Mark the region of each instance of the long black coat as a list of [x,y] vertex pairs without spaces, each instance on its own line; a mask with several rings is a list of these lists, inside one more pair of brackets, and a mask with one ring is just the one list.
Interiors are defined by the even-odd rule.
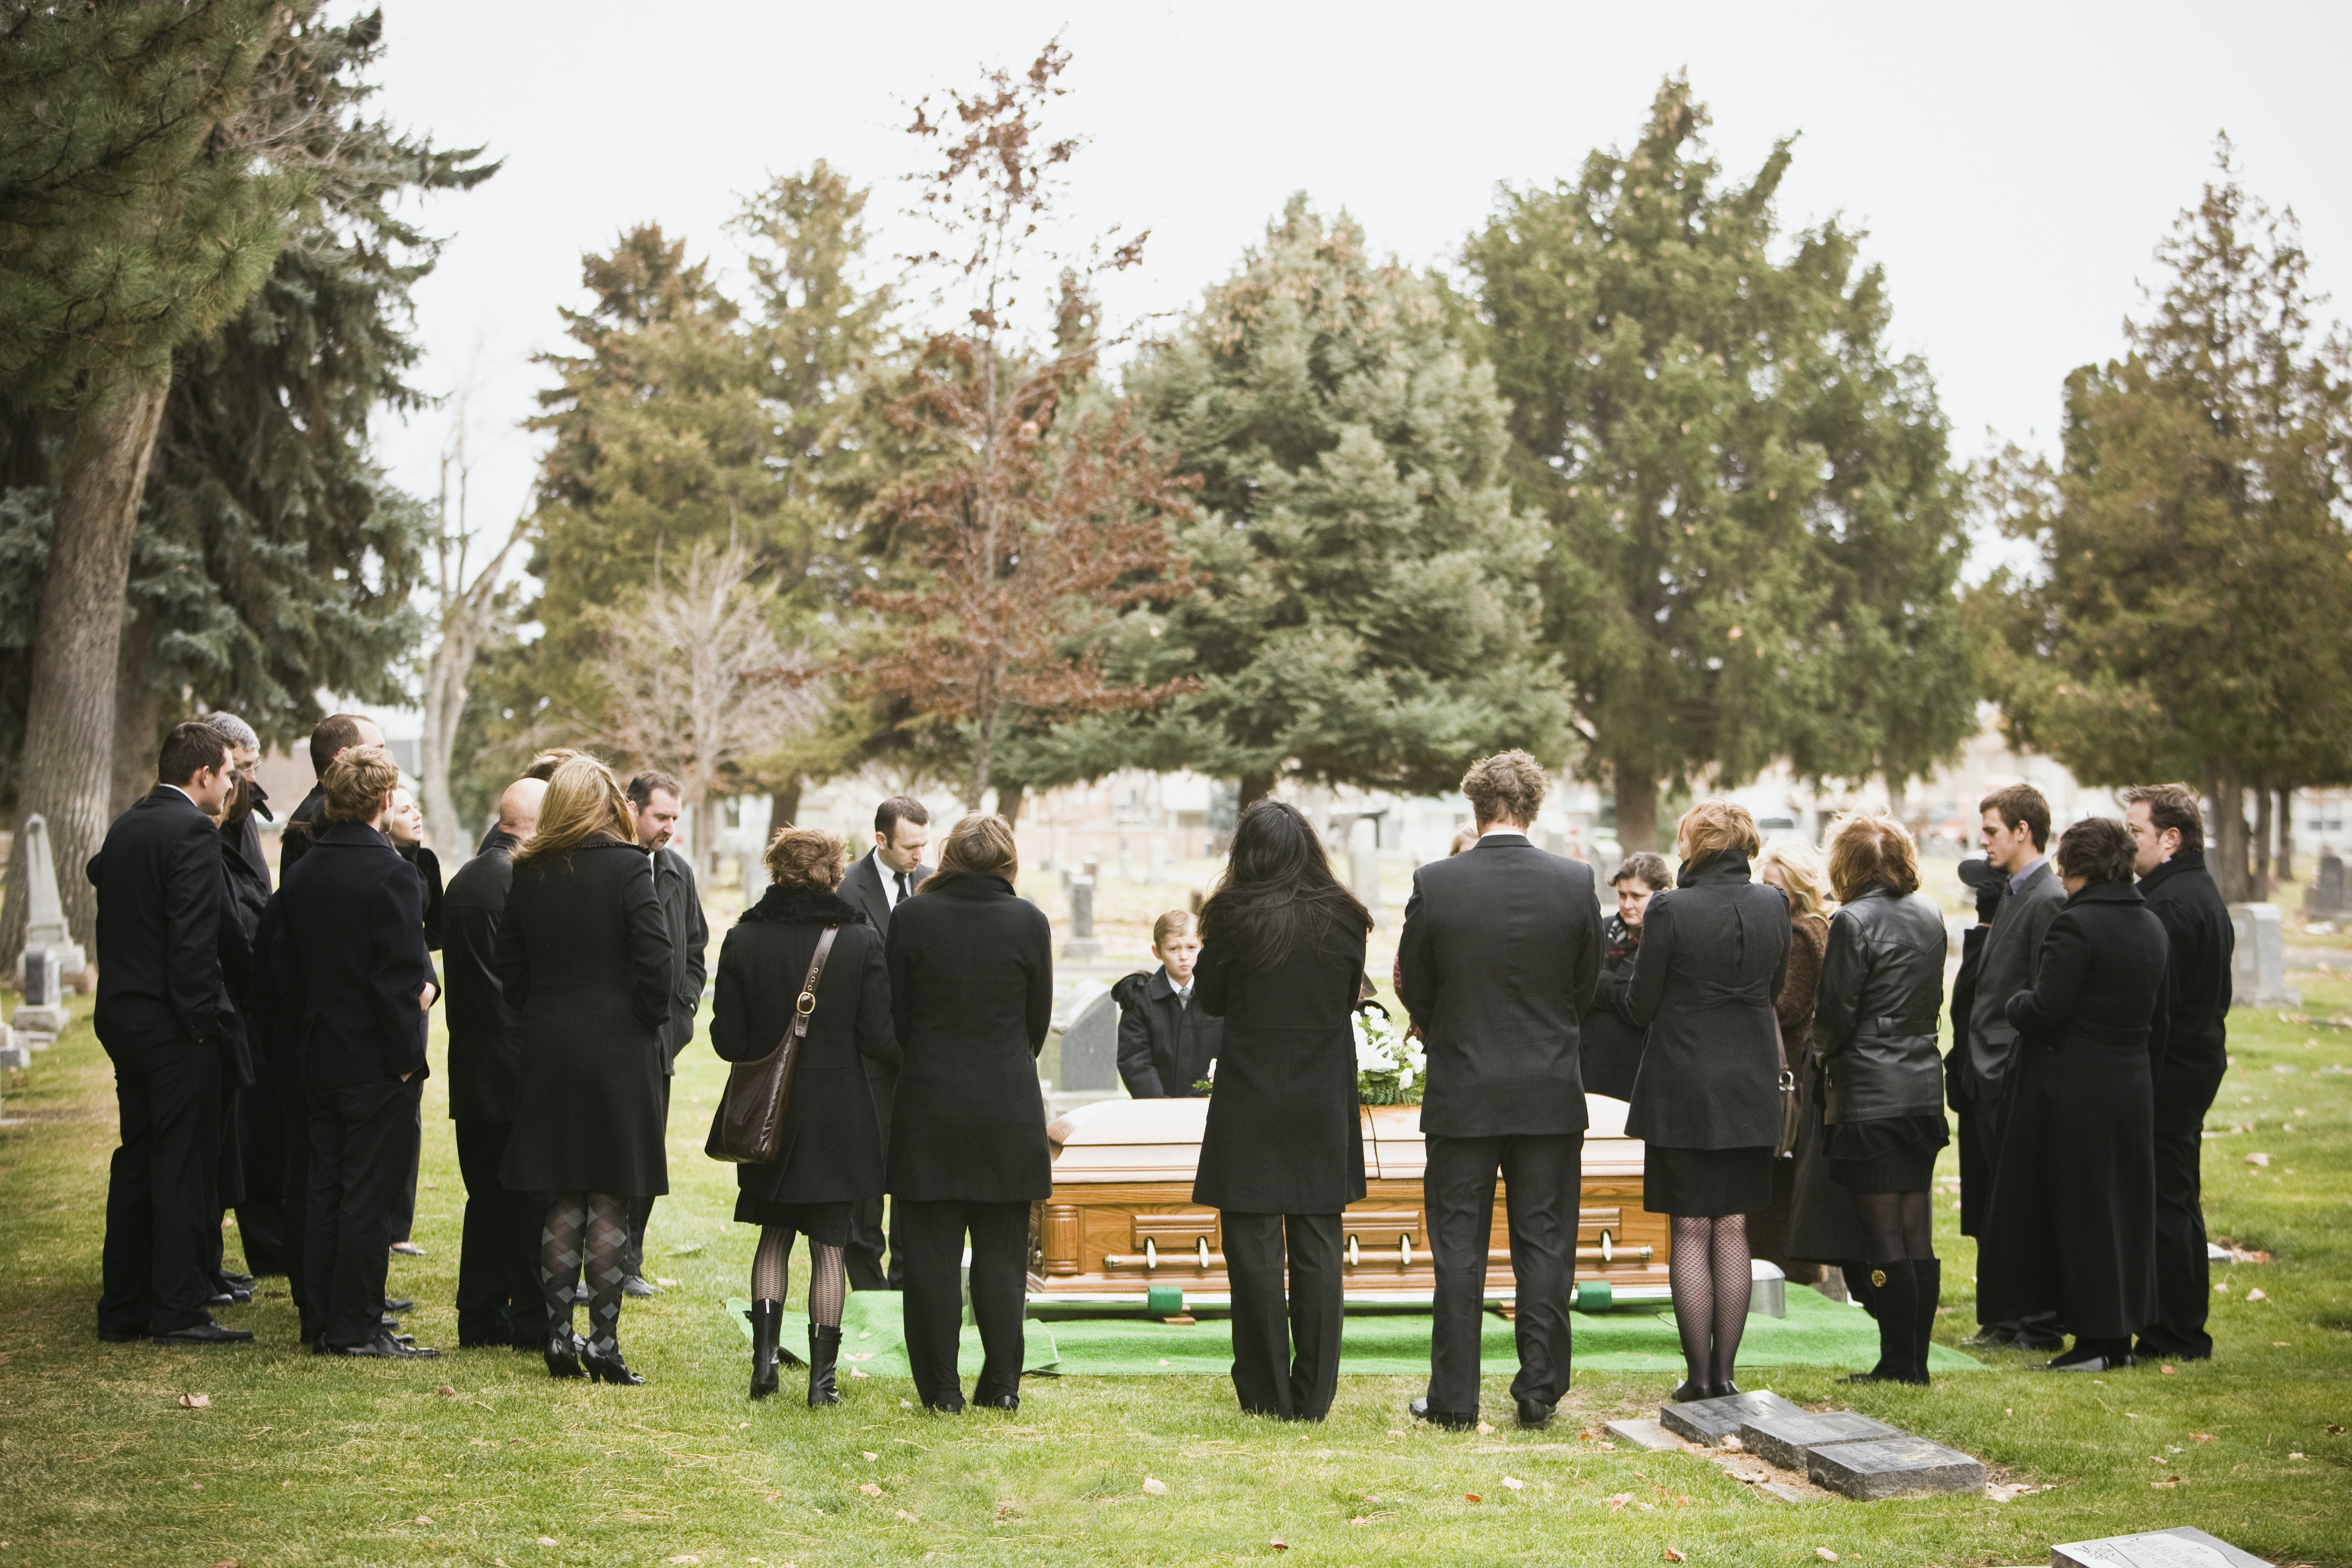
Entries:
[[510,1189],[537,1194],[587,1192],[634,1197],[668,1191],[661,1083],[663,1061],[656,1033],[669,1014],[673,956],[646,853],[635,844],[602,839],[517,865],[497,938],[493,966],[517,1019],[520,1069],[515,1113],[499,1178]]
[[677,1055],[692,1037],[695,1018],[706,981],[709,927],[691,866],[684,857],[667,847],[653,852],[652,858],[656,892],[673,945],[673,994],[669,1017],[660,1031],[666,1076],[673,1072]]
[[1816,997],[1811,1045],[1823,1079],[1824,1121],[1834,1125],[1942,1111],[1943,1069],[1937,1045],[1948,940],[1939,908],[1921,893],[1900,896],[1874,887],[1839,910],[1831,923]]
[[1193,1085],[1208,1077],[1210,1065],[1220,1052],[1223,1021],[1208,1015],[1195,995],[1190,1002],[1181,999],[1164,967],[1154,972],[1128,974],[1112,986],[1111,996],[1120,1011],[1117,1061],[1121,1079],[1133,1099],[1197,1098]]
[[894,1066],[900,1060],[883,940],[857,910],[835,895],[773,883],[724,938],[716,978],[711,1042],[719,1058],[732,1063],[759,1059],[775,1049],[789,1027],[819,939],[826,926],[841,927],[829,953],[803,1047],[780,1157],[772,1163],[736,1165],[740,1194],[772,1203],[806,1205],[865,1200],[881,1195],[886,1176],[884,1135],[865,1070],[868,1060]]
[[1581,1020],[1581,1073],[1586,1090],[1625,1100],[1631,1098],[1648,1031],[1627,1023],[1622,1011],[1634,958],[1640,945],[1642,927],[1630,927],[1613,911],[1603,920],[1601,962],[1591,1005]]
[[2067,899],[2053,865],[2046,859],[2031,871],[2014,891],[2003,891],[1979,950],[1972,1013],[1967,1032],[1964,1088],[1979,1104],[1999,1100],[2006,1093],[2006,1079],[2018,1052],[2018,1032],[2005,1014],[2010,996],[2036,984],[2047,931]]
[[419,1006],[420,994],[434,977],[422,924],[422,889],[416,874],[384,837],[364,823],[328,823],[280,889],[281,915],[270,963],[280,1021],[280,1034],[299,1055],[304,1080],[312,1089],[345,1088],[426,1073],[427,1013]]
[[2072,897],[2049,926],[2034,989],[2012,994],[2005,1010],[2021,1042],[1990,1207],[1979,1246],[1979,1316],[1987,1322],[2052,1310],[2076,1335],[2112,1340],[2145,1328],[2155,1317],[2154,1062],[2162,1056],[2168,942],[2162,924],[2130,883],[2091,884]]
[[1319,936],[1302,935],[1281,965],[1236,973],[1213,942],[1203,949],[1194,980],[1197,1005],[1224,1020],[1224,1037],[1204,1131],[1192,1201],[1241,1213],[1333,1215],[1366,1194],[1352,1017],[1362,979],[1366,932],[1337,918]]
[[892,913],[886,943],[896,1035],[904,1055],[889,1128],[887,1191],[899,1200],[1000,1203],[1044,1199],[1052,1192],[1051,1160],[1035,1063],[1052,1021],[1053,994],[1050,930],[1046,917],[1000,877],[966,873],[937,875]]
[[1624,1008],[1629,1021],[1650,1030],[1626,1122],[1629,1133],[1661,1146],[1703,1149],[1748,1148],[1778,1144],[1783,1119],[1778,1089],[1780,1049],[1774,1003],[1785,980],[1790,938],[1789,904],[1780,889],[1752,880],[1747,858],[1727,850],[1683,866],[1675,888],[1659,892],[1649,904]]
[[1401,998],[1422,1028],[1428,1062],[1420,1127],[1430,1135],[1458,1137],[1569,1135],[1586,1129],[1580,1022],[1595,994],[1603,942],[1591,866],[1539,849],[1520,834],[1489,835],[1467,851],[1423,866],[1416,872],[1400,940]]
[[494,831],[478,853],[462,866],[445,890],[443,921],[449,1107],[452,1120],[502,1122],[513,1120],[520,1068],[519,1037],[496,968],[497,934],[513,880],[512,855],[520,841],[502,829]]
[[2164,925],[2168,939],[2168,1040],[2155,1085],[2159,1130],[2197,1132],[2226,1068],[2226,1025],[2231,1000],[2235,932],[2226,907],[2199,850],[2181,850],[2140,880],[2137,886],[2147,905]]
[[222,927],[235,922],[224,907],[226,886],[219,836],[212,821],[179,789],[160,784],[111,824],[101,848],[87,864],[86,875],[97,894],[96,945],[99,976],[94,1024],[100,1041],[110,1053],[180,1043],[223,1043],[235,1016],[222,969]]

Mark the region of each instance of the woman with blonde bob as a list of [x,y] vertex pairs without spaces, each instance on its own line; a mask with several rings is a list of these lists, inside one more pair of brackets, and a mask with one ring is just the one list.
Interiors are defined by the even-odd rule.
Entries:
[[[625,795],[609,768],[593,757],[576,756],[556,766],[541,802],[536,832],[513,855],[513,883],[498,930],[492,963],[516,1022],[520,1066],[515,1118],[499,1175],[505,1186],[545,1201],[540,1274],[549,1317],[544,1357],[551,1375],[634,1384],[646,1381],[627,1367],[616,1338],[632,1199],[667,1192],[661,1087],[664,1061],[656,1032],[667,1016],[672,982],[672,944]],[[573,1300],[584,1266],[591,1296],[591,1332],[583,1343],[572,1331]]]
[[885,944],[897,1037],[905,1058],[892,1109],[887,1187],[893,1200],[897,1250],[906,1258],[902,1306],[906,1347],[919,1396],[926,1409],[950,1415],[966,1407],[956,1361],[961,1310],[958,1268],[969,1237],[971,1303],[985,1357],[971,1401],[985,1408],[1017,1409],[1022,1369],[1030,1205],[1051,1195],[1051,1163],[1035,1064],[1049,1027],[1053,1001],[1050,931],[1045,913],[1014,892],[1019,862],[1013,827],[1002,816],[964,816],[948,834],[935,873],[891,915]]
[[1678,1401],[1735,1394],[1734,1363],[1748,1310],[1752,1269],[1746,1219],[1772,1203],[1772,1163],[1783,1121],[1777,1081],[1780,1054],[1774,1006],[1790,965],[1790,914],[1785,895],[1751,879],[1750,861],[1761,847],[1753,816],[1737,803],[1717,799],[1696,805],[1677,825],[1677,885],[1651,899],[1622,1008],[1629,1024],[1650,1030],[1632,1097],[1626,1130],[1645,1142],[1643,1209],[1673,1216],[1670,1284],[1688,1377],[1674,1396]]
[[1846,1266],[1880,1327],[1881,1353],[1875,1367],[1853,1380],[1926,1384],[1928,1335],[1940,1288],[1940,1262],[1933,1256],[1927,1198],[1937,1152],[1948,1141],[1937,1035],[1948,942],[1940,909],[1920,892],[1916,851],[1908,830],[1881,811],[1843,815],[1833,824],[1829,843],[1830,879],[1842,905],[1832,922],[1815,1009],[1813,1052],[1821,1077],[1824,1146],[1832,1182],[1852,1194],[1861,1218],[1865,1252]]
[[794,1237],[806,1236],[811,1256],[808,1314],[809,1406],[839,1405],[836,1373],[846,1288],[844,1253],[856,1205],[881,1195],[884,1180],[884,1127],[866,1070],[869,1060],[895,1067],[899,1059],[882,936],[837,891],[846,866],[844,840],[815,829],[787,827],[774,834],[762,857],[771,884],[725,938],[717,970],[710,1039],[719,1057],[730,1062],[755,1060],[774,1051],[793,1024],[799,998],[824,934],[835,933],[814,993],[778,1156],[771,1164],[738,1164],[735,1221],[761,1227],[751,1269],[752,1399],[766,1397],[778,1388],[779,1336]]

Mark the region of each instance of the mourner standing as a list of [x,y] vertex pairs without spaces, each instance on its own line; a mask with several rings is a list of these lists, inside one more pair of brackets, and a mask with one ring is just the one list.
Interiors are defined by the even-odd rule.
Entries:
[[1960,961],[1951,986],[1950,1013],[1953,1037],[1946,1057],[1946,1103],[1954,1114],[1959,1184],[1959,1233],[1972,1238],[1979,1237],[1993,1179],[1987,1138],[1980,1132],[1969,1073],[1969,1037],[1985,944],[2006,889],[2008,877],[1984,858],[1969,857],[1958,861],[1958,876],[1975,902],[1978,921],[1963,933]]
[[[266,1046],[253,1026],[256,986],[267,966],[249,957],[241,973],[226,973],[252,1069],[242,1088],[225,1083],[230,1098],[223,1126],[222,1197],[234,1205],[247,1274],[221,1273],[220,1283],[234,1295],[250,1295],[254,1275],[289,1275],[296,1247],[287,1232],[283,1122],[266,1063]],[[260,916],[271,895],[270,876],[255,819],[267,801],[253,773],[261,755],[259,739],[250,726],[236,714],[213,711],[196,721],[219,732],[229,744],[236,784],[219,818],[218,830],[227,891],[224,908],[248,955],[256,955]]]
[[898,1253],[905,1256],[902,1314],[907,1349],[919,1398],[926,1409],[950,1414],[965,1408],[956,1356],[962,1306],[958,1264],[970,1246],[970,1302],[985,1355],[971,1402],[985,1408],[1017,1409],[1023,1361],[1030,1205],[1052,1193],[1051,1161],[1035,1064],[1050,1025],[1053,1003],[1050,928],[1043,911],[1015,894],[1018,858],[1013,826],[1001,816],[972,815],[961,819],[947,837],[938,868],[917,894],[896,907],[886,941],[896,1036],[903,1052],[886,1163]]
[[1626,856],[1612,877],[1614,910],[1603,921],[1601,963],[1593,999],[1581,1022],[1581,1071],[1585,1090],[1622,1100],[1630,1100],[1647,1032],[1626,1023],[1622,1011],[1626,984],[1631,978],[1645,912],[1654,895],[1671,885],[1672,875],[1663,857],[1646,850]]
[[1517,1288],[1514,1329],[1520,1367],[1510,1387],[1521,1427],[1545,1426],[1570,1383],[1572,1340],[1569,1311],[1580,1205],[1581,1146],[1588,1121],[1580,1068],[1580,1016],[1591,1005],[1601,969],[1601,927],[1591,866],[1538,849],[1527,837],[1548,787],[1543,768],[1527,752],[1510,751],[1475,762],[1461,781],[1480,833],[1475,848],[1418,869],[1400,939],[1401,998],[1422,1027],[1427,1059],[1421,1121],[1428,1150],[1423,1197],[1436,1275],[1431,1381],[1410,1412],[1443,1426],[1477,1426],[1481,1342],[1496,1175],[1506,1184],[1509,1250]]
[[1131,1099],[1189,1098],[1202,1095],[1222,1040],[1223,1023],[1194,1005],[1195,967],[1201,949],[1197,919],[1190,910],[1173,910],[1160,914],[1152,928],[1152,952],[1161,961],[1159,971],[1126,975],[1111,988],[1111,996],[1120,1012],[1117,1068]]
[[1669,1282],[1688,1376],[1674,1395],[1677,1402],[1737,1393],[1734,1366],[1749,1305],[1752,1275],[1746,1219],[1772,1202],[1772,1162],[1785,1119],[1778,1087],[1780,1054],[1774,1004],[1785,980],[1790,939],[1789,901],[1779,890],[1751,880],[1749,861],[1761,847],[1751,814],[1737,803],[1715,799],[1695,806],[1677,825],[1677,885],[1651,900],[1625,1005],[1628,1019],[1650,1030],[1627,1121],[1627,1131],[1644,1141],[1643,1207],[1673,1216]]
[[1336,1392],[1343,1315],[1340,1213],[1366,1193],[1352,1015],[1358,1000],[1371,917],[1334,876],[1319,837],[1295,806],[1264,798],[1241,814],[1223,875],[1202,911],[1203,950],[1195,984],[1200,1006],[1225,1022],[1219,1065],[1207,1114],[1192,1201],[1215,1208],[1231,1281],[1234,1384],[1243,1410],[1288,1419],[1321,1420]]
[[[893,910],[921,888],[932,871],[922,858],[930,837],[929,812],[920,800],[901,795],[882,801],[875,814],[871,847],[853,863],[841,883],[840,897],[863,911],[877,931],[887,936]],[[902,1285],[904,1266],[897,1249],[895,1218],[886,1232],[884,1198],[877,1196],[858,1203],[853,1214],[845,1261],[851,1288],[856,1289],[898,1289]],[[870,1058],[865,1067],[887,1150],[895,1090],[895,1069]]]
[[[404,786],[394,792],[393,809],[386,822],[386,834],[397,852],[417,872],[423,892],[424,925],[428,951],[439,951],[443,945],[442,920],[445,891],[439,859],[423,841],[424,821],[412,792]],[[412,1239],[415,1208],[415,1197],[421,1169],[421,1101],[418,1117],[410,1143],[407,1175],[397,1194],[393,1218],[391,1251],[406,1256],[422,1257],[425,1250]]]
[[1782,838],[1767,843],[1756,864],[1757,880],[1780,890],[1789,900],[1790,922],[1790,969],[1775,1004],[1786,1065],[1794,1079],[1800,1117],[1797,1141],[1787,1157],[1774,1161],[1774,1203],[1748,1221],[1752,1255],[1777,1264],[1791,1283],[1818,1284],[1824,1267],[1857,1258],[1864,1251],[1859,1215],[1849,1193],[1830,1180],[1812,1056],[1815,1004],[1834,902],[1819,851],[1799,840]]
[[2211,1297],[2200,1175],[2202,1128],[2226,1069],[2226,1027],[2231,995],[2234,931],[2226,905],[2204,863],[2202,822],[2197,795],[2183,784],[2137,786],[2123,792],[2140,893],[2165,928],[2168,942],[2167,1043],[2154,1085],[2157,1226],[2156,1316],[2140,1332],[2137,1354],[2196,1361],[2210,1357],[2213,1342],[2205,1326]]
[[[665,773],[647,771],[632,777],[628,788],[637,844],[651,856],[655,886],[672,944],[674,981],[669,1017],[659,1031],[663,1055],[660,1110],[667,1129],[677,1054],[691,1038],[705,980],[709,929],[692,867],[671,845],[681,811],[681,788],[677,780]],[[644,1258],[646,1231],[656,1199],[649,1194],[633,1200],[624,1288],[626,1294],[642,1297],[656,1294],[658,1289],[645,1278]]]
[[314,842],[321,829],[326,801],[323,781],[325,770],[339,754],[358,746],[383,747],[383,738],[376,721],[364,716],[340,713],[328,716],[315,726],[309,742],[309,754],[317,782],[293,810],[280,831],[279,885]]

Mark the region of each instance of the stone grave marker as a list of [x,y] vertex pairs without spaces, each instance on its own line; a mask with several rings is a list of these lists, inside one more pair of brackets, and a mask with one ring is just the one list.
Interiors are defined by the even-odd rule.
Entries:
[[1683,1440],[1666,1430],[1661,1422],[1650,1419],[1632,1418],[1609,1422],[1602,1428],[1610,1438],[1652,1451],[1680,1450]]
[[1737,1435],[1743,1422],[1763,1416],[1804,1415],[1802,1408],[1767,1390],[1717,1398],[1666,1405],[1661,1407],[1659,1420],[1669,1430],[1689,1441],[1710,1446],[1719,1445],[1725,1437]]
[[16,852],[26,898],[26,921],[24,951],[13,959],[20,987],[25,983],[29,959],[46,948],[55,953],[64,973],[79,974],[89,966],[84,948],[73,942],[62,909],[53,852],[46,820],[37,814],[26,817]]
[[1813,1482],[1841,1495],[1861,1501],[1948,1492],[1982,1492],[1987,1475],[1982,1463],[1961,1452],[1916,1436],[1900,1435],[1891,1437],[1824,1445],[1810,1449],[1806,1472]]
[[1737,1433],[1744,1447],[1775,1467],[1801,1473],[1807,1470],[1810,1450],[1823,1445],[1906,1436],[1898,1429],[1856,1412],[1808,1413],[1804,1412],[1795,1415],[1764,1416],[1743,1422]]
[[2232,981],[2232,1006],[2299,1005],[2300,994],[2285,984],[2284,913],[2276,903],[2234,903],[2228,906],[2235,938]]
[[2052,1549],[2051,1568],[2271,1568],[2267,1562],[2192,1527],[2181,1526],[2165,1531],[2056,1545]]
[[63,956],[57,947],[28,948],[19,963],[23,998],[11,1021],[20,1038],[31,1048],[45,1048],[70,1024],[70,1015],[63,1000]]
[[2305,914],[2335,918],[2352,911],[2352,898],[2348,898],[2344,861],[2338,855],[2330,852],[2320,855],[2317,864],[2315,882],[2305,892]]

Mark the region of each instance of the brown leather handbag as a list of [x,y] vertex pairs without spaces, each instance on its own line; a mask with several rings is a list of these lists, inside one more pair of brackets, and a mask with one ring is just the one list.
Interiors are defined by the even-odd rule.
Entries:
[[1797,1085],[1786,1047],[1785,1037],[1776,1014],[1774,1017],[1778,1067],[1777,1087],[1781,1111],[1781,1131],[1775,1149],[1775,1158],[1789,1159],[1793,1157],[1802,1127],[1802,1108],[1797,1089]]
[[706,1142],[706,1154],[722,1163],[765,1164],[780,1158],[801,1055],[824,965],[840,926],[829,926],[822,932],[790,1026],[772,1052],[757,1059],[734,1064]]

